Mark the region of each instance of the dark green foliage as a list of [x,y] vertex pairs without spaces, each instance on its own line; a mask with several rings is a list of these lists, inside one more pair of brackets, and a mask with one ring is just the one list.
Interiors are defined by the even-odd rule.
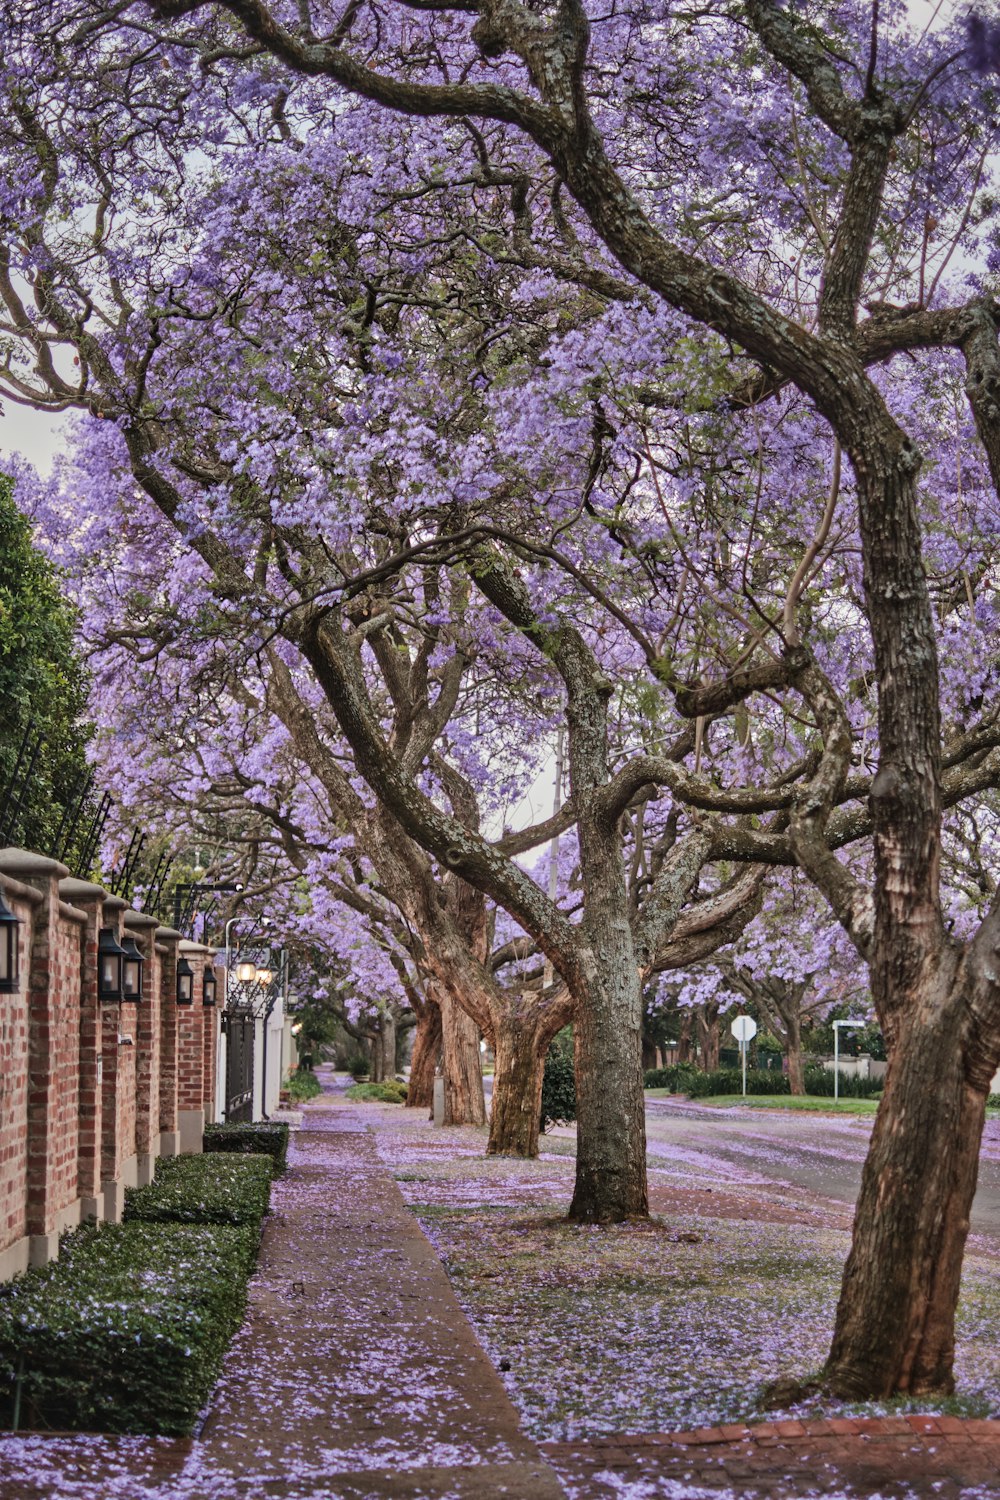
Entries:
[[[841,1070],[839,1084],[839,1096],[846,1098],[870,1098],[882,1094],[884,1086],[884,1078],[852,1077]],[[806,1094],[823,1097],[832,1097],[834,1092],[834,1073],[825,1067],[808,1066],[805,1071]]]
[[[739,1069],[724,1068],[706,1074],[685,1064],[666,1068],[646,1071],[643,1084],[647,1088],[666,1088],[693,1098],[742,1093],[742,1075]],[[755,1095],[780,1095],[790,1093],[787,1076],[765,1069],[747,1069],[747,1093]],[[841,1071],[839,1093],[844,1098],[870,1098],[882,1093],[883,1079],[852,1077]],[[824,1067],[812,1066],[805,1070],[806,1094],[819,1097],[832,1097],[834,1093],[834,1074]]]
[[7,840],[41,852],[53,852],[64,809],[81,789],[86,770],[85,747],[90,731],[84,723],[87,693],[85,673],[74,646],[75,613],[61,592],[55,568],[33,547],[30,525],[14,504],[12,481],[0,475],[0,793],[5,791],[15,767],[22,741],[30,723],[44,740],[30,777],[17,777],[25,788],[25,800],[14,827],[6,830]]
[[380,1083],[355,1083],[347,1089],[345,1096],[352,1100],[404,1104],[408,1093],[406,1085],[391,1080]]
[[20,1372],[20,1426],[112,1432],[147,1432],[176,1435],[189,1433],[215,1382],[225,1348],[242,1320],[247,1280],[255,1262],[259,1233],[256,1226],[130,1223],[83,1228],[64,1238],[58,1260],[0,1287],[0,1424],[11,1427]]
[[220,1223],[257,1226],[267,1211],[274,1163],[270,1154],[241,1154],[237,1156],[220,1154],[179,1156],[160,1160],[157,1164],[154,1181],[146,1186],[126,1192],[124,1219],[152,1222]]
[[228,1152],[256,1154],[263,1153],[273,1157],[275,1175],[279,1175],[285,1171],[288,1147],[289,1129],[287,1122],[270,1121],[264,1122],[207,1125],[204,1130],[203,1149],[205,1153]]
[[647,1070],[644,1074],[644,1088],[666,1088],[673,1092],[689,1093],[694,1085],[692,1081],[703,1075],[693,1064],[680,1063],[657,1069]]
[[302,1102],[322,1094],[322,1087],[316,1075],[311,1069],[302,1066],[291,1075],[284,1087],[292,1102]]
[[576,1119],[576,1104],[573,1039],[571,1027],[566,1027],[558,1033],[551,1043],[546,1056],[541,1095],[541,1113],[540,1128],[543,1132],[549,1123],[564,1123]]

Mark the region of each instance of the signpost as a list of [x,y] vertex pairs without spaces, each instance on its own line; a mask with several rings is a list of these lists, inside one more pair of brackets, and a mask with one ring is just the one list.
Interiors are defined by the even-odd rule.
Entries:
[[840,1029],[859,1029],[865,1023],[852,1020],[837,1020],[832,1023],[834,1036],[834,1096],[835,1104],[839,1099],[839,1037]]
[[747,1048],[749,1043],[756,1034],[758,1029],[757,1024],[750,1015],[740,1014],[733,1021],[731,1027],[732,1034],[739,1044],[742,1066],[742,1095],[746,1098],[746,1068]]

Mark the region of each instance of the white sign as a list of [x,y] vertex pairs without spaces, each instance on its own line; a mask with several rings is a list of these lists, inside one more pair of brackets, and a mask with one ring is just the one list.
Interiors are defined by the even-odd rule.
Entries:
[[758,1031],[757,1023],[749,1015],[741,1014],[734,1019],[731,1026],[732,1034],[739,1043],[747,1043],[751,1041]]

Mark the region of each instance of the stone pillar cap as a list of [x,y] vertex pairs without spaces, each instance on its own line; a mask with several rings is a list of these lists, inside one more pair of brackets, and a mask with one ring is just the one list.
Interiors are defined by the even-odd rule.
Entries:
[[130,909],[125,911],[124,922],[126,927],[159,929],[159,919],[149,914],[136,911]]
[[179,945],[179,951],[188,954],[208,954],[214,952],[215,950],[203,944],[186,939],[182,939]]
[[69,868],[57,860],[14,846],[8,846],[0,850],[0,871],[22,877],[39,876],[60,879],[70,876]]
[[108,894],[104,888],[94,883],[72,877],[59,880],[59,895],[70,902],[83,900],[84,901],[103,900]]
[[175,940],[183,941],[183,935],[178,931],[171,927],[163,925],[157,926],[155,935],[157,940],[164,940],[169,941]]

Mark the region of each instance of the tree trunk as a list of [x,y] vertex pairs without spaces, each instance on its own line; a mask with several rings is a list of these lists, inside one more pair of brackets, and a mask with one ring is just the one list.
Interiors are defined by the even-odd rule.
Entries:
[[599,977],[591,993],[578,1001],[574,1025],[577,1109],[577,1155],[575,1188],[569,1218],[584,1222],[619,1222],[629,1217],[648,1217],[644,1094],[641,1059],[642,990],[630,942],[619,946],[610,931],[596,954]]
[[717,1002],[707,1002],[698,1009],[697,1016],[698,1032],[702,1067],[705,1072],[716,1071],[719,1067],[720,1037],[719,1008]]
[[795,1096],[805,1096],[804,1064],[801,1039],[801,1019],[799,1013],[790,1011],[784,1017],[784,1039],[788,1069],[788,1076],[790,1093]]
[[411,1060],[410,1075],[406,1106],[432,1111],[434,1079],[442,1043],[442,1025],[441,1012],[437,1002],[428,996],[421,1013],[418,1017]]
[[541,1105],[541,1092],[545,1058],[553,1033],[549,1026],[540,1028],[529,1014],[512,1004],[496,1021],[494,1043],[495,1065],[487,1154],[533,1158],[538,1156]]
[[889,1062],[885,1089],[864,1168],[853,1233],[826,1373],[832,1391],[848,1399],[880,1399],[897,1392],[952,1392],[955,1314],[963,1256],[975,1189],[988,1083],[968,1080],[960,1017],[955,1006],[942,1007],[929,997],[930,1022],[913,1019],[902,1027]]
[[378,1040],[378,1049],[381,1059],[381,1081],[394,1079],[395,1073],[396,1045],[396,1026],[395,1017],[388,1008],[380,1018],[380,1028]]
[[443,986],[436,990],[442,1023],[443,1049],[443,1067],[445,1086],[444,1125],[483,1125],[486,1120],[485,1102],[483,1089],[479,1030],[475,1023],[458,1005]]
[[383,1057],[380,1032],[376,1031],[366,1038],[366,1042],[369,1060],[368,1069],[371,1081],[378,1083],[383,1081]]
[[685,1010],[681,1018],[676,1053],[676,1065],[691,1063],[691,1046],[692,1014],[690,1010]]

